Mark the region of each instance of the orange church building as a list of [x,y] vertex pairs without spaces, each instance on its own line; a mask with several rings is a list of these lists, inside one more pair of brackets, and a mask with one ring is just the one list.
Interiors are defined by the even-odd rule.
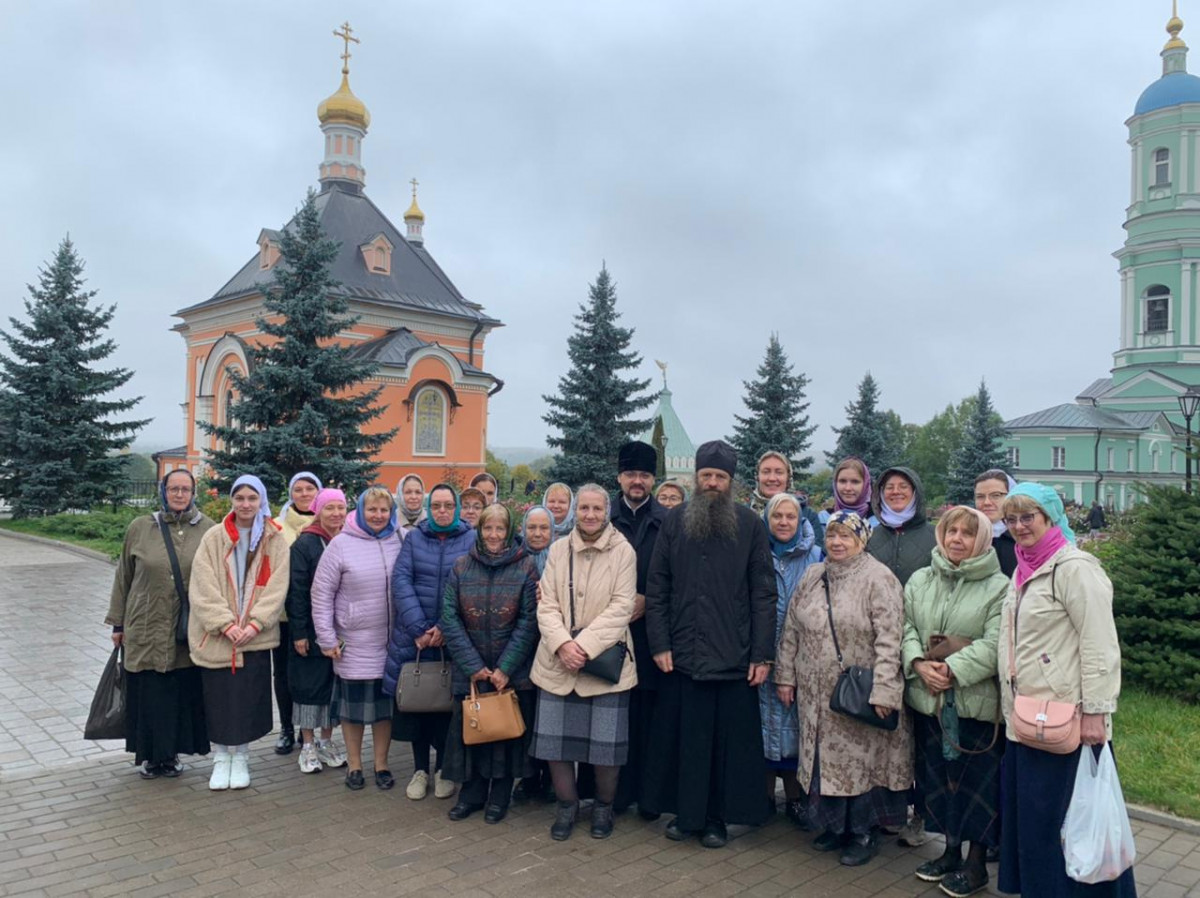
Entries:
[[[368,386],[383,386],[379,401],[387,410],[373,425],[381,431],[397,428],[394,438],[380,451],[378,479],[394,489],[403,475],[415,471],[431,486],[451,468],[464,480],[484,470],[488,401],[504,384],[485,369],[484,340],[501,322],[485,314],[481,306],[464,298],[425,247],[423,233],[425,218],[417,203],[415,182],[403,234],[367,196],[361,148],[371,119],[365,105],[351,92],[345,63],[340,88],[317,107],[324,144],[317,204],[325,236],[341,244],[330,273],[358,321],[338,335],[357,357],[379,365]],[[159,473],[185,467],[198,477],[205,473],[205,457],[214,439],[200,428],[200,422],[228,422],[233,397],[228,370],[248,371],[247,347],[265,339],[254,322],[263,312],[263,288],[272,281],[272,268],[279,263],[279,232],[265,228],[258,233],[256,254],[211,297],[174,313],[181,321],[174,328],[186,342],[185,402],[186,445],[155,454]],[[347,26],[339,36],[354,42]]]

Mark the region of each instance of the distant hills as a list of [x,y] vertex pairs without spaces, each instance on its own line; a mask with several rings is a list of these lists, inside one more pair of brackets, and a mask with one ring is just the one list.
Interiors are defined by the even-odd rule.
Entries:
[[537,460],[553,454],[552,450],[546,447],[508,447],[488,446],[488,450],[498,459],[512,467],[522,464],[529,464]]

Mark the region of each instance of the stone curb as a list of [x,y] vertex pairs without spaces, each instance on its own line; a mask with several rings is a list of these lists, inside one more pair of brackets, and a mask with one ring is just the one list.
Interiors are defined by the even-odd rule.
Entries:
[[1184,818],[1162,811],[1131,804],[1127,804],[1127,810],[1130,818],[1143,822],[1157,825],[1194,835],[1200,835],[1200,821]]
[[92,560],[101,561],[116,566],[116,561],[110,558],[107,554],[94,550],[57,540],[9,530],[4,528],[0,528],[0,536],[50,546]]

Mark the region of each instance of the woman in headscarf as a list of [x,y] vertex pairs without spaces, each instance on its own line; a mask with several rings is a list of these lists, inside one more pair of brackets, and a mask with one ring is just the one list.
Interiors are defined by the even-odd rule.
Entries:
[[331,715],[340,722],[348,753],[346,787],[356,791],[365,787],[362,763],[362,745],[365,725],[372,727],[375,786],[384,791],[395,785],[387,760],[391,729],[392,697],[384,692],[382,682],[390,631],[392,569],[401,550],[402,536],[398,530],[395,502],[390,490],[380,485],[368,487],[358,498],[356,509],[322,555],[311,589],[313,626],[321,652],[332,660],[335,677]]
[[[1004,521],[1015,541],[1018,564],[1001,613],[998,672],[1007,683],[1000,689],[1008,742],[1001,776],[1002,826],[998,891],[1050,898],[1078,898],[1082,896],[1133,898],[1136,893],[1132,867],[1110,882],[1087,885],[1068,879],[1060,835],[1082,751],[1099,752],[1112,739],[1112,715],[1117,709],[1121,677],[1121,655],[1112,610],[1113,588],[1097,557],[1078,549],[1058,494],[1047,486],[1029,482],[1018,485],[1004,501]],[[1014,695],[1078,706],[1081,747],[1068,754],[1056,754],[1018,742],[1013,722]]]
[[877,526],[877,520],[873,515],[871,506],[872,492],[871,474],[866,464],[861,459],[852,456],[841,460],[835,467],[832,475],[834,503],[834,511],[847,511],[855,513],[869,527]]
[[1008,493],[1016,487],[1017,483],[1003,469],[990,469],[976,476],[974,488],[974,506],[988,517],[991,524],[992,546],[996,551],[1002,573],[1010,579],[1017,566],[1016,545],[1003,520],[1003,503]]
[[[776,492],[767,503],[763,516],[772,553],[777,589],[776,637],[776,655],[791,598],[804,573],[812,562],[815,539],[811,525],[802,516],[799,500],[787,492]],[[758,687],[764,750],[767,762],[767,798],[774,805],[777,776],[783,782],[785,794],[785,816],[796,825],[807,828],[802,789],[797,777],[799,725],[795,703],[785,706],[779,699],[773,679],[769,678]]]
[[[340,489],[321,489],[312,502],[313,522],[306,527],[291,547],[289,589],[285,605],[289,616],[292,641],[289,647],[288,677],[293,699],[293,717],[300,728],[302,741],[299,764],[302,773],[317,773],[324,767],[337,768],[346,764],[345,755],[333,744],[330,708],[334,678],[331,660],[320,652],[312,619],[311,587],[319,562],[329,542],[342,531],[347,515],[346,497]],[[320,738],[313,738],[319,729]]]
[[[469,551],[475,540],[473,529],[459,519],[458,499],[451,484],[439,483],[430,491],[426,501],[427,515],[406,537],[392,575],[392,627],[383,679],[383,689],[388,696],[395,696],[402,666],[421,658],[430,665],[440,665],[445,643],[439,624],[442,598],[454,563]],[[450,712],[416,713],[393,710],[392,734],[395,741],[411,742],[414,761],[414,773],[405,792],[410,800],[420,800],[427,796],[431,775],[436,798],[447,799],[454,795],[454,784],[442,776],[446,734],[450,718]],[[431,753],[436,757],[431,767]]]
[[917,474],[909,468],[898,466],[886,469],[879,479],[877,492],[871,499],[878,523],[873,527],[866,551],[893,571],[903,587],[916,571],[929,565],[936,541],[933,525],[929,524],[926,514],[922,484]]
[[414,473],[410,473],[401,480],[398,487],[396,497],[400,530],[406,534],[413,530],[427,515],[427,508],[425,488],[422,478]]
[[487,472],[483,472],[474,476],[470,482],[469,486],[478,490],[484,495],[485,501],[485,506],[489,506],[493,504],[497,501],[498,493],[498,482],[494,476]]
[[[114,645],[123,645],[126,676],[126,751],[134,753],[142,778],[177,777],[182,770],[178,754],[207,754],[210,749],[205,721],[200,673],[189,657],[185,632],[179,626],[186,594],[180,596],[173,573],[176,563],[185,589],[203,534],[215,525],[195,507],[195,480],[187,470],[170,471],[159,484],[159,511],[135,519],[128,528],[118,563],[105,623],[111,627]],[[175,562],[166,545],[169,538]]]
[[575,524],[575,496],[571,489],[565,483],[557,482],[550,485],[546,490],[541,504],[551,512],[553,519],[553,540],[557,540],[570,533]]
[[191,660],[201,668],[207,726],[214,751],[210,790],[244,789],[250,784],[249,743],[269,733],[272,727],[270,652],[279,644],[279,622],[289,583],[289,548],[273,520],[264,485],[255,475],[241,475],[231,489],[232,509],[221,524],[206,531],[194,558],[189,583],[190,615],[188,633]]
[[[906,684],[906,703],[913,712],[916,743],[916,782],[924,799],[926,831],[945,835],[946,847],[943,855],[918,866],[916,876],[925,882],[940,882],[942,890],[953,898],[961,898],[987,887],[986,849],[999,845],[999,780],[1003,741],[999,737],[999,697],[996,662],[1002,603],[1009,586],[992,547],[992,527],[985,513],[958,505],[942,516],[936,528],[937,543],[930,566],[917,571],[905,586],[905,634],[901,652]],[[971,843],[965,866],[962,855],[963,842]]]
[[[536,609],[541,637],[530,678],[539,687],[532,755],[548,763],[557,801],[556,817],[550,831],[552,839],[562,841],[571,836],[579,806],[575,764],[592,764],[596,781],[591,830],[592,838],[608,838],[613,829],[613,807],[620,771],[628,756],[629,696],[637,680],[629,625],[636,598],[636,553],[626,538],[609,521],[609,493],[597,484],[586,484],[577,492],[577,523],[571,535],[552,546],[542,581],[542,596]],[[616,683],[583,672],[583,665],[619,643],[626,645]]]
[[669,509],[677,507],[687,502],[687,489],[681,481],[672,479],[662,482],[655,493],[656,500],[664,507]]
[[[898,581],[888,569],[864,551],[870,528],[855,512],[839,511],[832,516],[826,529],[826,559],[809,567],[792,597],[779,646],[775,676],[778,696],[785,707],[797,702],[800,720],[799,780],[808,787],[808,820],[823,831],[812,843],[820,851],[841,850],[841,864],[852,867],[867,863],[878,851],[878,828],[902,825],[906,818],[909,789],[913,781],[913,744],[909,717],[900,713],[898,728],[890,732],[829,709],[830,699],[844,663],[873,669],[873,686],[869,701],[880,718],[902,708],[904,687],[900,650],[903,633],[903,595]],[[831,623],[842,655],[841,663],[834,646]]]
[[460,514],[460,519],[470,527],[474,529],[477,525],[484,509],[488,504],[484,493],[475,487],[469,487],[461,493],[459,498]]
[[527,510],[522,521],[521,539],[527,553],[534,562],[540,576],[544,570],[550,547],[553,540],[553,517],[548,509],[540,505],[534,505]]
[[[499,823],[507,814],[515,777],[529,776],[534,771],[529,755],[535,699],[529,675],[536,632],[535,594],[538,575],[534,563],[515,540],[513,520],[506,506],[496,504],[484,509],[471,550],[455,562],[443,598],[440,627],[453,664],[452,690],[455,697],[446,743],[443,776],[462,785],[457,802],[449,812],[450,820],[461,820],[486,807],[485,823]],[[526,729],[520,738],[468,746],[462,740],[462,701],[469,693],[471,680],[484,689],[515,688]]]
[[[295,736],[292,711],[293,699],[290,692],[288,674],[290,646],[292,641],[286,607],[280,618],[280,644],[272,651],[274,691],[280,719],[280,733],[275,746],[275,753],[282,755],[290,754],[295,744]],[[318,493],[323,486],[319,478],[311,472],[303,471],[294,475],[289,482],[289,498],[274,521],[280,526],[280,533],[290,548],[304,529],[313,523],[315,513],[312,506]]]

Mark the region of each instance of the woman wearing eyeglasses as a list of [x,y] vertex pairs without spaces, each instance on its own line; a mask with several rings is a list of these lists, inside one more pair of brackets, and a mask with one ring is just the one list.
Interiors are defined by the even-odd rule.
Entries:
[[[1096,557],[1077,548],[1059,496],[1053,489],[1034,482],[1017,485],[1004,501],[1004,522],[1016,543],[1017,568],[1002,611],[998,653],[1001,699],[1008,739],[1001,777],[1001,848],[998,887],[1002,892],[1050,898],[1078,898],[1082,895],[1129,898],[1137,894],[1131,868],[1110,882],[1084,886],[1066,875],[1060,832],[1071,797],[1081,752],[1100,749],[1112,740],[1112,721],[1120,691],[1121,655],[1112,611],[1113,587]],[[1018,742],[1013,725],[1014,694],[1078,706],[1082,747],[1069,754],[1056,754]]]
[[202,535],[215,524],[194,505],[195,481],[187,470],[169,472],[159,485],[160,510],[134,520],[128,528],[114,580],[106,623],[112,627],[112,641],[125,647],[126,693],[126,750],[133,753],[143,779],[180,775],[179,754],[206,754],[210,749],[204,712],[200,672],[191,662],[185,631],[177,629],[182,607],[166,542],[169,537],[185,589]]
[[988,517],[992,527],[992,546],[996,551],[1001,571],[1005,577],[1011,577],[1017,566],[1016,543],[1003,521],[1003,503],[1010,490],[1017,486],[1016,482],[1002,469],[990,469],[977,476],[974,488],[974,507]]

